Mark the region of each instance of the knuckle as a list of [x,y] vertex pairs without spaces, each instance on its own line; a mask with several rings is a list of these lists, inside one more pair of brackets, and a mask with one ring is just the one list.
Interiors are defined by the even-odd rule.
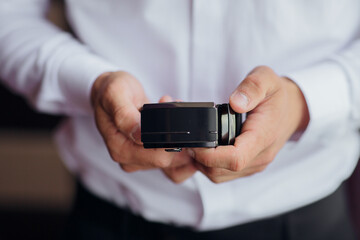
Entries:
[[201,157],[200,160],[201,158],[200,162],[202,162],[204,166],[209,167],[213,166],[212,165],[212,159],[208,157]]
[[120,163],[121,161],[120,155],[115,151],[111,150],[109,151],[110,157],[111,157],[113,161]]
[[123,171],[128,172],[126,173],[131,173],[136,171],[139,169],[135,169],[137,168],[130,165],[119,164]]
[[116,128],[125,134],[130,134],[131,132],[138,123],[135,119],[133,110],[130,106],[122,105],[113,111],[114,121]]
[[170,177],[170,180],[176,184],[178,184],[182,182],[183,182],[184,179],[183,179],[181,175],[176,172],[175,168],[166,168],[168,169],[164,169],[164,172],[169,179]]
[[266,159],[268,160],[265,162],[269,163],[271,162],[275,159],[276,155],[276,152],[271,150],[272,151],[268,151]]
[[115,77],[120,79],[124,79],[131,78],[132,76],[131,74],[125,71],[119,71],[115,73]]
[[214,183],[217,184],[224,182],[220,179],[222,178],[217,177],[209,177],[209,180]]
[[114,85],[114,81],[110,81],[107,85],[103,87],[102,91],[101,104],[105,107],[111,106],[111,103],[113,98],[116,94],[120,94],[117,91],[116,87]]
[[257,165],[267,165],[269,162],[268,158],[265,156],[260,157],[257,161]]
[[179,184],[183,182],[184,180],[180,177],[175,174],[175,175],[171,177],[172,180],[175,184]]
[[259,65],[261,66],[257,66],[255,69],[255,70],[263,72],[273,72],[272,68],[268,67],[270,66],[263,65]]
[[261,165],[267,165],[271,163],[275,157],[276,155],[274,151],[267,151],[261,158],[259,162],[260,162]]
[[174,156],[175,155],[171,162],[171,166],[183,166],[192,162],[193,161],[192,158],[189,157],[185,155],[185,156],[180,154],[176,154],[175,152]]
[[118,151],[110,150],[109,152],[110,156],[114,162],[126,164],[129,162],[127,161],[125,156],[119,152]]
[[118,145],[114,145],[112,140],[108,140],[106,144],[107,144],[108,151],[110,156],[112,160],[118,163],[126,163],[127,156],[126,151],[123,151],[123,145],[119,145],[118,147],[113,147]]
[[198,153],[193,153],[195,154],[194,156],[196,160],[197,161],[201,163],[203,165],[208,167],[210,162],[208,158],[205,156],[204,155],[202,152],[196,152]]
[[217,178],[220,174],[220,172],[218,168],[207,168],[206,171],[207,174],[206,175],[210,178]]
[[247,88],[251,91],[258,95],[262,94],[264,93],[262,80],[256,75],[249,75],[246,80]]
[[165,158],[157,158],[154,162],[155,167],[162,168],[167,168],[171,165],[171,161],[169,159]]
[[115,124],[118,129],[121,129],[126,118],[126,116],[128,116],[129,111],[127,107],[122,105],[121,105],[114,109],[113,108],[113,112],[112,112],[114,119]]
[[245,164],[245,160],[244,156],[240,155],[239,155],[237,151],[233,151],[231,154],[229,159],[230,163],[229,170],[237,172],[242,170],[243,169]]
[[237,157],[239,158],[233,158],[231,162],[231,164],[229,170],[232,171],[237,172],[241,171],[244,167],[244,162],[243,158]]
[[259,173],[265,170],[266,168],[266,166],[263,166],[259,167],[257,170],[256,168],[256,173]]
[[213,148],[212,150],[208,149],[210,150],[206,150],[199,152],[196,156],[196,160],[203,164],[205,166],[210,168],[215,167],[216,167],[217,163],[221,162],[221,159],[218,158],[220,157],[215,154],[214,153]]
[[110,79],[109,80],[105,86],[103,86],[103,90],[104,96],[110,96],[114,94],[113,91],[114,93],[114,80]]

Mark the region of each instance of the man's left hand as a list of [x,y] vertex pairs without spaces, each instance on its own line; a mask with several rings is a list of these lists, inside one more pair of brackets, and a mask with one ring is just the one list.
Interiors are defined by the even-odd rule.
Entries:
[[230,104],[233,110],[239,113],[244,113],[248,112],[247,118],[244,124],[240,135],[236,138],[233,146],[220,146],[216,148],[197,148],[189,149],[189,153],[195,160],[196,167],[212,181],[218,183],[232,180],[238,178],[254,174],[264,170],[273,160],[279,151],[290,137],[297,131],[304,131],[309,121],[309,115],[307,105],[302,92],[294,82],[287,78],[278,76],[270,67],[261,66],[256,68],[246,77],[232,94],[230,98]]

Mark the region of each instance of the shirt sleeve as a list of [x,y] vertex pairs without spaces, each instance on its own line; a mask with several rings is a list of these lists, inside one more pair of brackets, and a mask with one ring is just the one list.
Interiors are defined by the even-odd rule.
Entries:
[[307,103],[310,115],[310,121],[308,127],[299,140],[311,144],[318,142],[326,144],[327,140],[341,136],[341,134],[349,129],[356,130],[360,129],[360,40],[357,40],[349,47],[323,61],[304,69],[298,70],[285,75],[293,80],[299,87],[302,91]]
[[46,19],[48,0],[12,0],[0,2],[0,77],[4,83],[14,91],[26,97],[33,106],[40,111],[50,113],[72,115],[87,115],[92,113],[90,101],[90,92],[92,84],[99,75],[104,72],[118,70],[115,65],[92,52],[91,50],[68,33],[61,30]]

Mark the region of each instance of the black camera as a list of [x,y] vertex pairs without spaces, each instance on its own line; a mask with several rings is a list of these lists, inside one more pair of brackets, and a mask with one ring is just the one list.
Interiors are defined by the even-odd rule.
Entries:
[[230,145],[234,144],[235,139],[240,133],[245,114],[240,114],[233,111],[229,104],[222,104],[216,105],[212,102],[169,102],[167,103],[144,104],[141,113],[141,138],[144,148],[166,148],[166,151],[181,151],[182,148],[207,147],[205,148],[215,147],[219,145]]

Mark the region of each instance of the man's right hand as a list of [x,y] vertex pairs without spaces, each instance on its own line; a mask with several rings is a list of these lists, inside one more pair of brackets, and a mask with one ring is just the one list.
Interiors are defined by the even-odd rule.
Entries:
[[[187,163],[192,162],[192,158],[184,151],[177,153],[169,153],[164,151],[164,149],[144,149],[141,142],[140,121],[140,114],[139,110],[148,100],[141,85],[133,75],[120,71],[118,72],[110,72],[104,73],[98,77],[93,85],[91,93],[91,101],[94,109],[97,128],[102,136],[112,159],[120,164],[121,168],[127,172],[131,172],[153,168],[172,169],[183,166]],[[185,176],[172,180],[176,182],[180,182],[191,176],[188,172]]]

